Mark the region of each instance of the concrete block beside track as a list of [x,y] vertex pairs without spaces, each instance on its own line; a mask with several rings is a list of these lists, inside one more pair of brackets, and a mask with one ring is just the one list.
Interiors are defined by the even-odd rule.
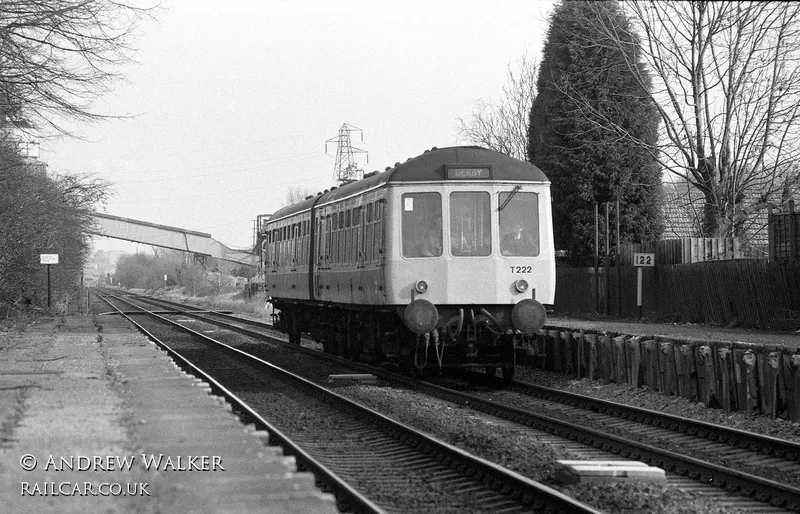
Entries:
[[338,512],[333,496],[316,489],[312,474],[296,472],[293,458],[283,455],[281,448],[265,446],[263,434],[243,425],[218,398],[209,395],[207,386],[180,371],[162,351],[119,318],[110,316],[99,318],[102,328],[99,332],[93,317],[65,317],[29,327],[26,331],[0,333],[0,424],[4,441],[0,450],[0,486],[4,503],[1,512]]

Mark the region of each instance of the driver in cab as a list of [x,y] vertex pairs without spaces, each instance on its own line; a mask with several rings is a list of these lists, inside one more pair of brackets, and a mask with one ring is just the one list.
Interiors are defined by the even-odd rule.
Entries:
[[501,248],[501,254],[505,256],[531,256],[535,255],[536,243],[528,230],[524,226],[522,222],[519,221],[514,224],[511,232],[503,237]]

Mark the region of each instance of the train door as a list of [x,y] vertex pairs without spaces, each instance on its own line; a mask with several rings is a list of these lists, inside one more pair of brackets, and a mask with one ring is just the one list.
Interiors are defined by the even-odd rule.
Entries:
[[366,212],[365,216],[368,220],[369,228],[366,235],[366,260],[363,271],[364,280],[365,302],[372,305],[385,304],[384,287],[385,226],[386,219],[384,213],[385,200],[384,195],[385,190],[381,189],[370,200],[371,212]]
[[271,250],[270,246],[271,238],[271,231],[267,231],[261,242],[261,258],[260,273],[263,273],[270,268],[270,260]]
[[297,270],[298,254],[299,240],[299,236],[298,223],[292,223],[290,226],[291,235],[290,236],[291,252],[291,256],[290,271],[294,272]]
[[327,272],[331,266],[331,251],[332,225],[330,207],[326,207],[322,209],[318,218],[318,250],[317,264],[314,274],[314,283],[315,295],[317,299],[328,300],[322,294],[325,289],[325,284]]
[[277,272],[278,268],[278,264],[280,252],[279,250],[280,234],[281,229],[277,227],[273,229],[273,235],[271,245],[272,249],[271,256],[271,263],[270,267],[272,272]]
[[320,271],[323,265],[323,260],[324,250],[323,243],[324,239],[323,226],[323,222],[324,218],[321,212],[317,211],[312,222],[314,225],[314,238],[311,242],[315,249],[314,261],[308,264],[312,267],[312,275],[311,292],[314,298],[318,298],[321,292],[320,279]]
[[364,207],[360,204],[356,210],[357,230],[355,243],[357,247],[356,260],[356,268],[361,269],[364,267],[365,259],[365,241],[366,235],[364,214]]

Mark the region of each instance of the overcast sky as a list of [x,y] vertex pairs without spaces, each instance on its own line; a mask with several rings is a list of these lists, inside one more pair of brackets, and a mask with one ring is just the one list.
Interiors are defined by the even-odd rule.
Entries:
[[298,185],[316,192],[332,186],[336,144],[325,144],[345,122],[364,130],[354,134],[354,143],[370,153],[356,157],[365,171],[379,170],[429,149],[458,144],[458,117],[468,118],[479,100],[499,101],[509,65],[516,66],[524,54],[539,60],[553,1],[519,0],[404,0],[393,5],[378,1],[234,1],[167,0],[158,21],[143,24],[136,64],[126,67],[127,83],[120,83],[98,108],[102,112],[135,116],[77,128],[85,140],[64,139],[42,143],[41,156],[55,173],[92,172],[115,183],[115,195],[105,209],[110,214],[205,232],[229,246],[243,248],[252,244],[253,224],[257,214],[273,212],[285,204],[289,187]]

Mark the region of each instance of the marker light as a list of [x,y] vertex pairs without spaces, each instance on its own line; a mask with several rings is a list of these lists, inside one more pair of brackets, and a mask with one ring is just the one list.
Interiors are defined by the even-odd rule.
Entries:
[[416,282],[415,287],[416,292],[421,293],[419,294],[425,293],[428,289],[428,284],[424,280],[420,280]]
[[518,292],[523,293],[527,291],[529,287],[529,285],[527,281],[523,279],[520,279],[515,282],[514,286]]

